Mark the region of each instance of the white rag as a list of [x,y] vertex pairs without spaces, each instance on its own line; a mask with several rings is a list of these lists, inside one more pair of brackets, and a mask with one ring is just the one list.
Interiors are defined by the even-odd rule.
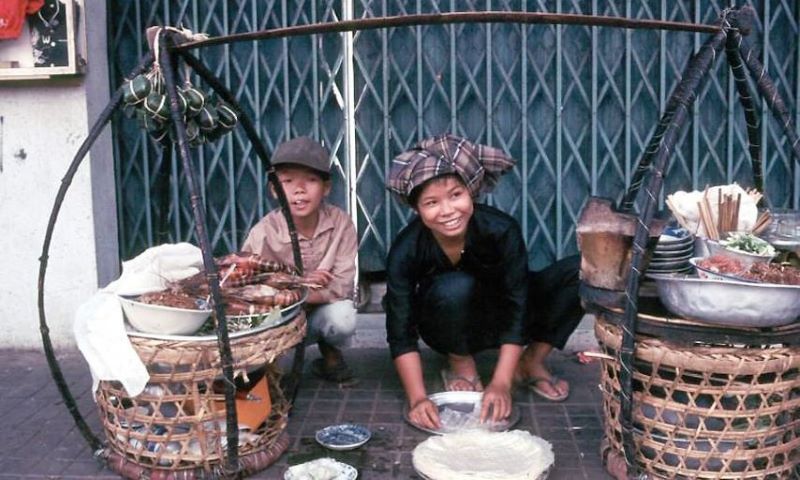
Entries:
[[138,256],[122,264],[122,272],[119,278],[98,292],[77,309],[73,329],[78,347],[89,365],[93,378],[92,392],[96,391],[100,380],[119,381],[130,396],[136,396],[143,391],[150,377],[145,366],[132,346],[127,335],[118,295],[137,295],[166,289],[168,282],[176,281],[196,274],[203,269],[201,250],[197,247],[187,243],[173,244],[164,244],[148,249]]

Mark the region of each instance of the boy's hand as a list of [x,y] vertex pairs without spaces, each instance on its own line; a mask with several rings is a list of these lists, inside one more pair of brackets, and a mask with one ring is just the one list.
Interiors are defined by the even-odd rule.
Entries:
[[332,280],[334,276],[331,272],[324,270],[316,270],[305,275],[305,279],[307,282],[319,285],[321,287],[326,287]]

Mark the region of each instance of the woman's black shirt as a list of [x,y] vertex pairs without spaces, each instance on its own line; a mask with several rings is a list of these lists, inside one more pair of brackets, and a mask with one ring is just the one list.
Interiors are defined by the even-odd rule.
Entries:
[[[475,278],[481,300],[492,304],[494,310],[502,312],[502,324],[498,325],[498,343],[524,345],[523,326],[526,308],[528,265],[526,249],[519,225],[514,218],[495,208],[477,203],[467,227],[464,251],[458,264],[453,265],[434,238],[431,232],[418,217],[411,221],[398,235],[389,252],[387,270],[387,291],[384,301],[386,316],[387,339],[393,358],[408,352],[418,350],[417,316],[418,294],[436,275],[456,270],[470,274]],[[497,322],[496,318],[486,320]]]

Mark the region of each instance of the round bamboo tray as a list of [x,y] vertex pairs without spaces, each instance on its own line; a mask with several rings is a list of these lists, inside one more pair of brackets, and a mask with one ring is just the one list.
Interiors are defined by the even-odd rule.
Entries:
[[[687,345],[639,336],[637,340],[633,370],[633,421],[637,466],[653,478],[683,478],[725,480],[793,478],[800,458],[800,348],[777,345],[764,345],[759,347]],[[621,454],[623,450],[620,420],[619,362],[603,358],[601,381],[605,422],[605,434],[612,448]],[[594,327],[603,352],[616,359],[621,340],[621,329],[599,314]]]
[[[150,379],[144,392],[131,398],[118,382],[100,382],[96,398],[107,443],[106,455],[110,467],[125,478],[162,478],[180,472],[181,478],[206,478],[223,474],[226,446],[225,418],[222,369],[216,340],[189,341],[163,340],[130,336],[131,342],[150,373]],[[263,371],[266,378],[271,406],[267,420],[254,430],[239,430],[239,450],[242,473],[252,473],[267,467],[279,457],[289,443],[285,433],[290,405],[280,387],[280,373],[274,363],[279,356],[302,341],[306,331],[306,319],[302,310],[288,323],[278,327],[231,339],[234,376],[239,379],[255,371]]]

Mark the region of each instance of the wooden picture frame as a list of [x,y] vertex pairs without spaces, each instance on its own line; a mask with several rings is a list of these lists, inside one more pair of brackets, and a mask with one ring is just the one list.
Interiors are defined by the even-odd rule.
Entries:
[[0,81],[11,80],[41,79],[61,75],[74,75],[80,73],[82,65],[79,65],[78,45],[76,32],[78,24],[77,7],[74,0],[45,0],[44,6],[38,12],[28,16],[19,39],[0,41]]

